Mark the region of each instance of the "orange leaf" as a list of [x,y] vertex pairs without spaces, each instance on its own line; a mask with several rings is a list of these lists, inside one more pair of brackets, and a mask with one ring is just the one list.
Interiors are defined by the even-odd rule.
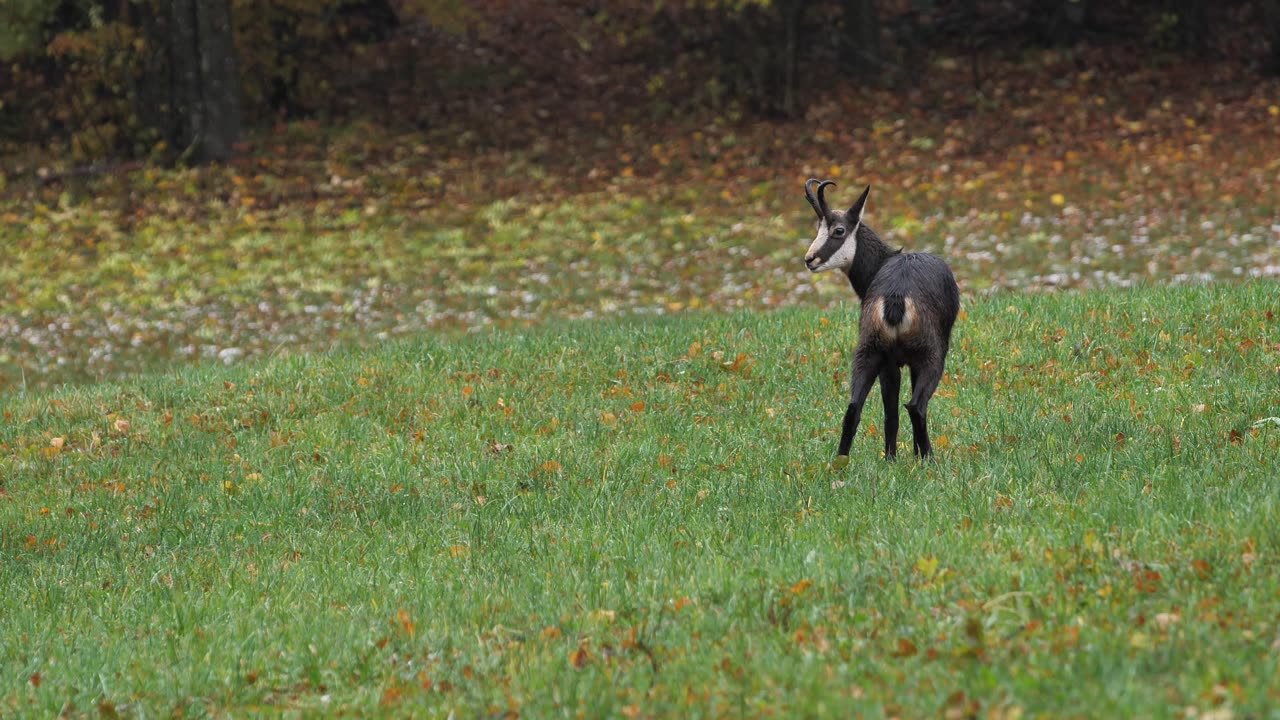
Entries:
[[806,579],[802,579],[790,588],[790,591],[794,594],[799,595],[803,593],[812,585],[812,581]]
[[588,651],[584,647],[579,647],[570,653],[569,659],[571,666],[577,669],[581,669],[586,665],[590,658]]
[[412,638],[416,633],[416,626],[406,610],[401,609],[396,611],[396,621],[404,632]]
[[549,460],[540,465],[541,470],[547,473],[555,473],[560,472],[563,468],[561,464],[554,460]]
[[897,657],[912,657],[918,653],[918,648],[909,638],[899,638],[896,649],[893,654]]
[[639,412],[644,410],[646,406],[643,401],[638,401],[632,405],[630,409],[635,412]]

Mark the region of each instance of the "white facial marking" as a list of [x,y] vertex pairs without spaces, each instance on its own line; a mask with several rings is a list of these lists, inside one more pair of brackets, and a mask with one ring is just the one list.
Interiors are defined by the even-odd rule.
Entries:
[[827,240],[829,233],[828,225],[825,219],[820,221],[816,236],[805,256],[806,262],[816,254],[820,250]]
[[848,270],[853,264],[857,244],[854,233],[850,233],[845,237],[844,241],[828,261],[824,265],[824,269],[838,268],[842,270]]
[[[837,268],[846,270],[852,265],[857,243],[854,237],[855,233],[848,233],[833,255],[817,266],[810,265],[811,272],[820,272]],[[814,257],[822,248],[829,238],[830,229],[828,224],[824,219],[820,224],[817,235],[810,247],[805,259]]]

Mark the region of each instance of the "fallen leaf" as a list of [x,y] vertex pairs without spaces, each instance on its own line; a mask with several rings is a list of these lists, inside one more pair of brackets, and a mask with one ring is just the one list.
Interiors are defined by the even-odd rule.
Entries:
[[940,562],[936,556],[931,555],[919,558],[915,565],[915,571],[927,580],[933,578],[939,570]]
[[402,608],[396,611],[396,621],[402,631],[411,638],[415,636],[416,632],[416,626],[408,612]]

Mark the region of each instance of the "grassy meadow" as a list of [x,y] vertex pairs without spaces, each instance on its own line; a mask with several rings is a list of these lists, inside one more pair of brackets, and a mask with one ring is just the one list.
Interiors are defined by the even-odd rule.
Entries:
[[[936,63],[920,96],[840,79],[799,118],[766,120],[716,111],[622,123],[506,112],[472,128],[461,118],[427,127],[295,120],[257,129],[226,165],[78,168],[54,146],[0,166],[0,717],[314,716],[395,717],[1280,717],[1280,469],[1280,85],[1207,58],[1151,69],[1149,54],[1099,73],[1088,51],[1054,49],[992,64],[984,93],[972,94],[969,62]],[[941,254],[959,277],[966,304],[930,421],[938,462],[911,460],[905,416],[898,463],[881,461],[881,403],[873,390],[849,467],[832,469],[859,309],[841,278],[808,275],[800,260],[813,230],[802,183],[810,176],[836,179],[835,205],[873,185],[866,219],[891,245]],[[491,135],[513,120],[530,132]]]
[[831,308],[570,320],[467,334],[434,332],[351,350],[277,357],[231,367],[196,365],[97,384],[6,394],[0,404],[0,715],[125,717],[339,713],[360,716],[1019,717],[1273,717],[1280,700],[1280,471],[1280,294],[1274,282],[967,298],[945,380],[930,409],[938,462],[880,460],[880,403],[873,394],[849,467],[832,471],[857,310],[851,298]]

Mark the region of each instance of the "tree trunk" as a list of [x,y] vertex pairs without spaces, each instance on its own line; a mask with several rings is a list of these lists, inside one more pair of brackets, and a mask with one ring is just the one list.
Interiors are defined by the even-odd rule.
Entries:
[[232,33],[229,0],[171,0],[171,31],[168,35],[171,79],[171,112],[174,118],[169,124],[172,143],[188,158],[197,163],[225,161],[229,159],[241,133],[241,115],[238,78]]
[[1264,0],[1263,7],[1263,17],[1266,36],[1269,42],[1269,50],[1262,64],[1262,70],[1266,75],[1280,76],[1280,0]]
[[841,46],[842,60],[847,67],[861,71],[880,71],[882,64],[881,25],[877,0],[843,0],[842,7],[845,30],[844,40]]
[[1031,6],[1030,24],[1036,31],[1042,44],[1049,46],[1061,46],[1074,44],[1082,39],[1091,8],[1090,0],[1074,0],[1067,2],[1060,0],[1034,0]]
[[1175,17],[1176,40],[1181,49],[1197,53],[1205,53],[1211,45],[1212,33],[1209,10],[1209,0],[1173,0],[1170,10]]
[[784,28],[783,93],[783,114],[790,118],[796,115],[796,99],[797,71],[799,63],[799,46],[798,39],[800,22],[804,4],[803,0],[792,0],[780,4],[783,15]]

